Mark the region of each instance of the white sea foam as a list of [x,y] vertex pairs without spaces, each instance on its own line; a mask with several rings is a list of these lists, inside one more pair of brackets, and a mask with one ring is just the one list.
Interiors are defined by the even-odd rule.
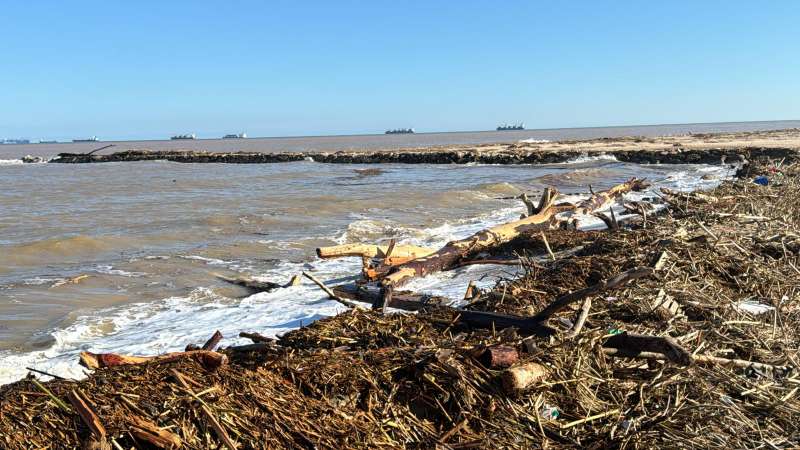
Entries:
[[590,155],[586,154],[570,159],[563,164],[578,164],[591,162],[602,161],[612,161],[610,162],[618,161],[614,155],[604,154]]
[[7,165],[19,165],[24,164],[22,160],[20,159],[0,159],[0,166]]

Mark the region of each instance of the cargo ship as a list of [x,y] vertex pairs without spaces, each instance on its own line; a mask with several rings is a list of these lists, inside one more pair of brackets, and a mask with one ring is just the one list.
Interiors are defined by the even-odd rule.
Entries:
[[192,140],[196,139],[196,135],[193,133],[191,134],[176,135],[169,138],[172,140]]
[[496,130],[499,131],[507,131],[520,130],[524,130],[525,128],[524,123],[519,123],[515,124],[503,124],[497,127]]
[[247,138],[247,137],[246,133],[240,133],[236,134],[227,134],[223,136],[223,139],[242,139]]
[[413,128],[400,128],[398,129],[387,130],[384,134],[414,134],[415,132]]
[[74,139],[71,141],[75,143],[88,142],[98,142],[99,140],[96,136],[92,136],[88,138]]

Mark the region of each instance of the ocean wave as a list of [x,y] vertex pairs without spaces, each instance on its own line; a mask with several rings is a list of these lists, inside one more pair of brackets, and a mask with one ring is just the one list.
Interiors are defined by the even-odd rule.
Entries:
[[524,139],[518,140],[518,143],[530,143],[534,144],[543,143],[549,143],[552,141],[550,140],[544,139],[526,138],[528,139]]
[[614,162],[618,161],[615,156],[607,154],[603,154],[593,155],[583,154],[583,155],[573,158],[561,164],[578,164],[592,162],[603,161],[607,161]]
[[9,165],[21,165],[25,163],[20,159],[0,159],[0,166]]

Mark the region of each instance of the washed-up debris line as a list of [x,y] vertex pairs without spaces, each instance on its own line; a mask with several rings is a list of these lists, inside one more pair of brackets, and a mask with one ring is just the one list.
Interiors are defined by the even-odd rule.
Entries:
[[[574,229],[577,208],[590,212],[622,199],[605,191],[593,195],[594,204],[562,205],[551,190],[506,234],[487,233],[437,249],[423,249],[394,244],[319,250],[324,257],[363,256],[365,281],[361,285],[327,288],[329,294],[352,308],[273,340],[249,331],[253,344],[216,350],[221,335],[189,350],[145,359],[122,355],[83,353],[83,364],[95,369],[85,380],[38,381],[39,373],[0,389],[0,447],[7,448],[356,448],[710,448],[794,448],[800,445],[800,376],[798,369],[800,318],[800,164],[761,160],[743,168],[738,177],[709,192],[659,194],[669,207],[656,215],[641,205],[627,205],[629,211],[638,212],[634,221],[605,215],[610,229],[583,233]],[[521,264],[524,273],[483,292],[471,286],[460,309],[448,306],[444,300],[401,290],[405,279],[469,263]],[[395,307],[418,310],[414,313],[388,313]],[[752,182],[758,176],[768,177],[766,186]]]

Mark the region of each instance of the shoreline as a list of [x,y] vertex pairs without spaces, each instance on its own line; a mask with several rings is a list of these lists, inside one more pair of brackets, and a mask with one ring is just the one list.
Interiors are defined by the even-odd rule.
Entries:
[[549,142],[525,142],[475,145],[452,145],[383,150],[358,150],[327,152],[212,152],[181,150],[156,151],[144,149],[102,154],[62,153],[50,163],[89,163],[151,161],[162,160],[184,163],[264,164],[311,160],[322,163],[347,164],[401,163],[408,164],[547,164],[567,162],[582,156],[611,156],[622,162],[649,164],[717,163],[742,157],[783,159],[797,159],[800,154],[800,129],[769,131],[703,134],[682,136],[606,138]]
[[[681,439],[690,446],[704,447],[725,441],[735,448],[761,441],[797,446],[796,414],[800,407],[794,372],[783,373],[797,358],[797,280],[794,276],[800,245],[797,235],[798,167],[775,166],[782,158],[796,159],[796,149],[767,163],[770,153],[751,153],[739,177],[703,194],[665,194],[671,207],[662,214],[624,225],[622,230],[582,232],[554,229],[525,233],[498,250],[538,256],[556,252],[551,261],[531,262],[527,274],[471,297],[464,312],[514,315],[516,330],[502,325],[498,315],[489,329],[459,323],[459,317],[426,302],[417,316],[352,310],[250,346],[221,349],[211,362],[197,352],[173,358],[98,369],[81,382],[50,381],[43,390],[27,379],[0,388],[0,435],[9,436],[7,443],[62,443],[66,449],[95,438],[111,439],[127,448],[148,436],[141,429],[160,430],[165,442],[183,442],[183,449],[219,445],[233,438],[242,448],[312,446],[323,448],[388,446],[494,447],[529,447],[547,442],[565,447],[664,446]],[[564,311],[551,323],[558,333],[550,340],[527,336],[524,319],[548,307],[554,299],[589,289],[644,265],[657,272]],[[56,400],[71,398],[76,390],[108,432],[98,437],[73,410],[80,402],[62,408]],[[754,299],[771,314],[739,310],[742,299]],[[520,385],[506,383],[520,373],[529,379]],[[751,183],[756,176],[768,176],[768,187]]]

